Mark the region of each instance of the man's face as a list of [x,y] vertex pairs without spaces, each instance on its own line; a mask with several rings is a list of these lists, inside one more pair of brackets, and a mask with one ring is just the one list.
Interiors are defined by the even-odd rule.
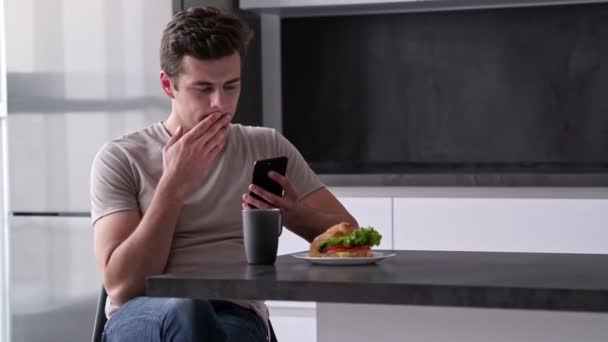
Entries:
[[178,116],[180,123],[187,132],[210,114],[217,112],[234,115],[240,94],[240,84],[241,64],[240,55],[236,52],[230,56],[215,60],[199,60],[193,57],[185,56],[182,61],[180,74],[177,79],[177,88],[172,86],[173,104],[173,112]]

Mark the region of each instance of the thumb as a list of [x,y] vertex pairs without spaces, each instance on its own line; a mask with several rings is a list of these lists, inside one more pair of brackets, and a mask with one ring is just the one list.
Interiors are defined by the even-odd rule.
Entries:
[[170,138],[166,145],[166,147],[172,146],[176,142],[180,139],[183,134],[183,130],[181,126],[178,126],[175,132]]

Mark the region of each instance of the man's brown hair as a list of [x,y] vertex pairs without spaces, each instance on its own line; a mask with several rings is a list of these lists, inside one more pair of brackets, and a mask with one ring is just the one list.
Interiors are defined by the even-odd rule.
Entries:
[[213,7],[193,7],[177,12],[162,33],[160,54],[161,68],[173,81],[174,85],[177,86],[177,79],[181,70],[181,63],[184,56],[190,56],[202,60],[217,59],[229,56],[238,51],[242,61],[245,57],[248,45],[253,36],[253,32],[244,20],[229,12]]

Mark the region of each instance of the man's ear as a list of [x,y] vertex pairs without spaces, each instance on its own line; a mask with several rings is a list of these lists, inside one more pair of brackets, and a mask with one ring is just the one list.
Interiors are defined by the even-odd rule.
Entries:
[[174,91],[173,81],[171,79],[168,75],[168,74],[161,70],[160,75],[160,81],[161,87],[165,94],[169,97],[173,99],[175,98]]

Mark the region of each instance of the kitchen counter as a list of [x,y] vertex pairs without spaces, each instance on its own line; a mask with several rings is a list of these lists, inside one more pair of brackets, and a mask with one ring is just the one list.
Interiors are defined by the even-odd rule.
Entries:
[[160,275],[147,278],[146,295],[165,297],[256,299],[353,303],[488,308],[498,308],[597,312],[608,312],[608,255],[578,254],[469,252],[427,251],[381,251],[397,253],[395,257],[386,259],[375,265],[357,266],[337,266],[311,265],[306,261],[287,255],[278,257],[275,266],[250,266],[243,263],[217,265],[211,263],[190,276]]

